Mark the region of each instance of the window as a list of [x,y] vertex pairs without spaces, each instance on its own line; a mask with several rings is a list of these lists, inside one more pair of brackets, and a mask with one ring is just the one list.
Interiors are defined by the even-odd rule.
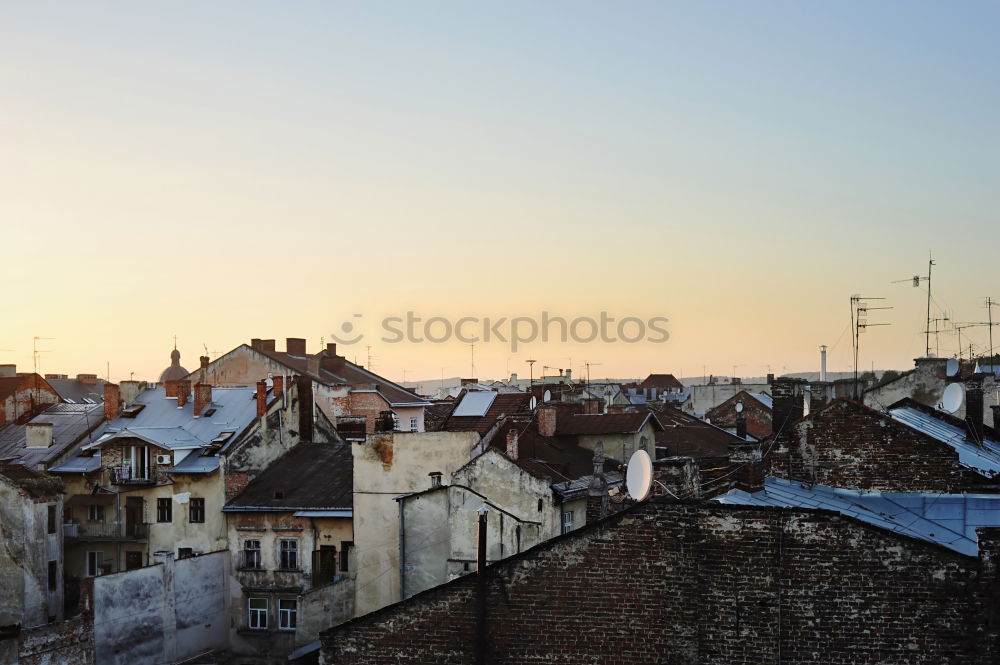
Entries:
[[51,504],[47,506],[47,533],[52,534],[56,533],[57,522],[56,515],[57,517],[56,506]]
[[90,505],[88,508],[88,521],[93,522],[104,522],[105,516],[104,505]]
[[573,511],[563,511],[562,529],[562,533],[567,533],[573,529],[574,517]]
[[190,504],[189,521],[192,523],[204,523],[205,519],[205,507],[204,498],[190,498]]
[[537,508],[538,512],[542,512],[543,508],[543,499],[539,497],[537,504]]
[[172,499],[169,497],[165,498],[157,498],[157,522],[162,523],[168,523],[172,521]]
[[103,552],[99,551],[91,551],[87,553],[87,576],[92,577],[99,575],[103,564]]
[[182,559],[191,558],[193,554],[193,549],[190,547],[182,547],[178,549],[178,559]]
[[249,539],[244,541],[243,560],[243,567],[249,569],[259,569],[262,567],[261,562],[261,548],[259,539]]
[[268,628],[268,602],[266,598],[248,598],[248,628],[258,630],[263,630]]
[[58,564],[56,560],[48,561],[48,591],[57,591],[57,580]]
[[647,437],[643,436],[640,438],[640,442],[639,449],[644,451],[648,453],[649,452],[648,447],[648,442]]
[[280,551],[279,568],[286,570],[294,570],[298,569],[298,541],[291,539],[280,539]]
[[413,431],[417,431],[418,429],[418,418],[416,417],[411,417],[410,420],[410,430]]
[[340,568],[341,572],[346,572],[349,568],[349,551],[355,544],[351,541],[341,541],[340,562]]
[[149,479],[149,449],[145,446],[125,446],[124,453],[123,466],[130,468],[129,479]]
[[279,623],[279,630],[294,631],[296,627],[297,611],[297,601],[294,599],[278,599],[277,603],[278,607]]

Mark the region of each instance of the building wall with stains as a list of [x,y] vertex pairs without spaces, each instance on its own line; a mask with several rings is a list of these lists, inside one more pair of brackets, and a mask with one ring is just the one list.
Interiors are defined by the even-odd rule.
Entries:
[[429,472],[440,472],[446,478],[470,460],[472,449],[478,441],[478,434],[471,432],[426,432],[421,433],[381,432],[368,435],[366,442],[352,442],[354,469],[353,495],[355,543],[357,566],[356,612],[362,615],[400,599],[399,555],[399,507],[393,497],[430,488]]
[[921,665],[992,663],[997,658],[997,628],[989,608],[996,600],[997,530],[980,531],[981,557],[968,557],[927,542],[908,539],[828,512],[650,501],[489,567],[485,581],[486,633],[477,633],[477,577],[471,574],[324,633],[320,663],[342,665],[475,662],[477,638],[483,639],[492,665],[523,663],[617,664],[658,662],[682,665],[713,663],[823,663],[841,665],[869,662]]

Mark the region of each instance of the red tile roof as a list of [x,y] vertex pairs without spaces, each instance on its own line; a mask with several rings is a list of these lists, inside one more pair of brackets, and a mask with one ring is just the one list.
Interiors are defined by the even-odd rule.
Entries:
[[[448,415],[440,427],[441,431],[474,431],[482,435],[489,431],[502,415],[531,414],[530,403],[531,395],[527,393],[497,393],[496,397],[483,416],[454,416]],[[462,399],[457,399],[452,406],[452,410],[460,403]]]
[[663,390],[674,388],[683,390],[683,384],[671,374],[651,374],[639,384],[639,387],[645,389],[654,387],[658,389]]
[[610,414],[558,414],[556,422],[556,435],[584,435],[636,433],[642,429],[648,421],[652,422],[654,430],[663,430],[662,426],[651,412],[647,410],[642,411]]

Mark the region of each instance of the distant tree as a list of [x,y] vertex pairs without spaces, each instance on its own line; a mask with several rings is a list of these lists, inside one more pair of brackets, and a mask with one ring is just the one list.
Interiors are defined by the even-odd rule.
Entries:
[[871,371],[866,371],[861,373],[858,378],[860,382],[873,383],[877,381],[875,374]]
[[879,382],[881,386],[882,385],[886,384],[900,377],[901,373],[897,371],[893,370],[888,370],[883,373],[881,378]]

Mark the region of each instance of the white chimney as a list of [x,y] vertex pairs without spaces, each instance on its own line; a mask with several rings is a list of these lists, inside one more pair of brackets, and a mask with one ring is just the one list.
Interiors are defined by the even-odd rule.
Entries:
[[46,448],[51,447],[53,440],[53,423],[29,423],[26,427],[26,447],[31,448]]
[[820,382],[827,382],[827,365],[826,361],[827,357],[827,345],[820,345],[821,353],[821,363]]

